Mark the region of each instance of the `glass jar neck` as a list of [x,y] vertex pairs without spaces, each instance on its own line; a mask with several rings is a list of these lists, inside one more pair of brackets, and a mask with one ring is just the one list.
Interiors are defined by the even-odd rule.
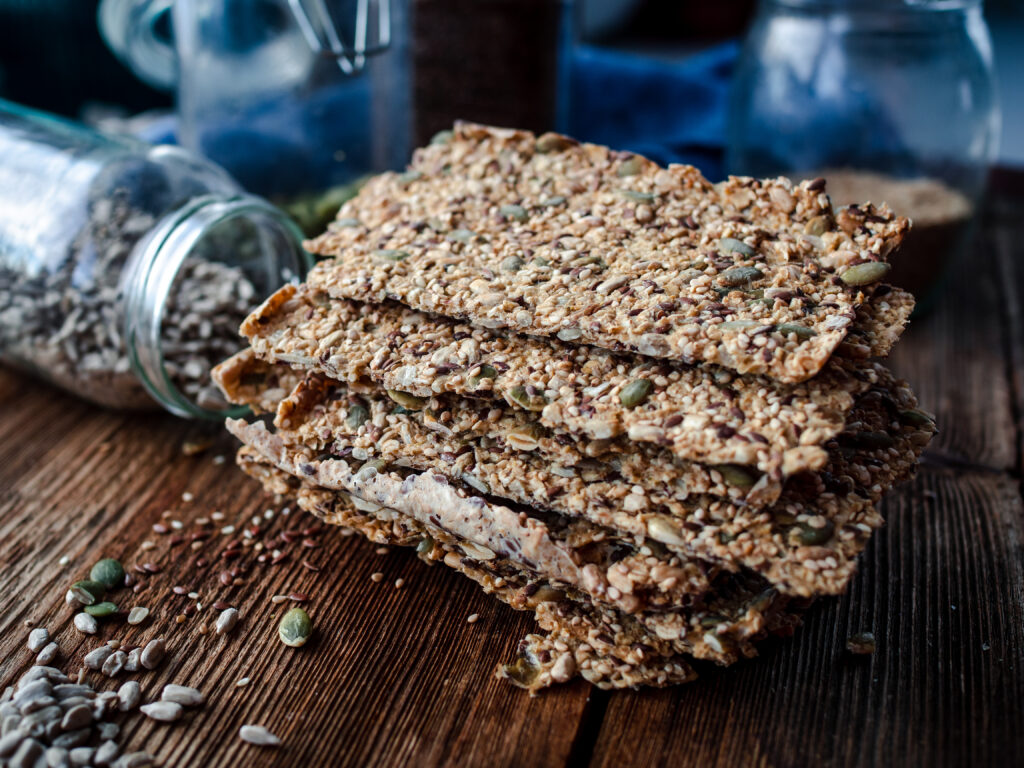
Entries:
[[878,13],[926,14],[937,12],[964,11],[981,8],[983,0],[761,0],[760,8],[763,12],[778,9],[785,9],[826,13]]
[[[301,247],[302,233],[287,215],[258,196],[213,194],[193,199],[162,217],[134,248],[123,275],[121,289],[124,301],[123,332],[130,365],[151,396],[166,409],[180,417],[218,419],[245,411],[222,401],[197,398],[183,391],[168,368],[165,325],[182,320],[168,316],[169,306],[182,303],[176,287],[186,271],[200,261],[217,263],[239,275],[243,273],[256,292],[251,301],[256,303],[286,282],[301,279],[312,265],[312,257]],[[226,226],[238,226],[245,235],[224,242],[222,234]],[[197,306],[190,321],[203,322],[203,314],[211,309]]]

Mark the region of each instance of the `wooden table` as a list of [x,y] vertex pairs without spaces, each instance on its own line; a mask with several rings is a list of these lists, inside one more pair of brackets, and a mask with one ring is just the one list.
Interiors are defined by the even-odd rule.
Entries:
[[[110,637],[134,643],[165,633],[172,656],[157,672],[138,676],[147,695],[169,681],[197,685],[209,698],[205,708],[175,726],[157,725],[138,715],[123,719],[122,744],[152,752],[166,766],[313,765],[608,766],[1002,765],[1024,760],[1024,528],[1021,493],[1024,356],[1024,207],[1003,193],[994,199],[971,259],[961,266],[940,309],[912,325],[891,364],[912,382],[924,407],[937,413],[940,430],[916,479],[884,502],[888,527],[874,537],[847,596],[817,605],[793,639],[765,643],[760,658],[724,670],[701,664],[698,682],[675,690],[607,693],[579,681],[533,698],[492,677],[497,662],[512,659],[518,639],[531,630],[531,619],[486,597],[474,586],[442,567],[427,568],[406,551],[378,554],[372,545],[332,529],[288,544],[289,559],[275,565],[253,563],[240,586],[222,587],[219,555],[230,537],[218,534],[195,546],[153,532],[152,525],[179,519],[188,535],[197,519],[219,511],[239,529],[271,509],[256,538],[313,525],[298,513],[286,516],[231,464],[212,460],[234,449],[226,435],[202,455],[184,456],[180,446],[199,429],[175,418],[106,413],[21,375],[0,371],[0,689],[31,664],[25,622],[47,626],[63,648],[62,668],[77,671],[84,653]],[[120,597],[123,606],[146,605],[154,612],[139,628],[108,620],[97,639],[77,634],[63,600],[65,589],[103,555],[157,566],[161,572],[139,579],[146,589]],[[277,640],[273,594],[306,592],[318,633],[304,649],[288,649]],[[230,637],[199,633],[202,622],[212,625],[215,599],[238,605],[243,621]],[[265,724],[286,742],[278,751],[245,745],[236,735],[243,723]],[[855,657],[843,650],[848,636],[867,629],[876,633],[879,648],[871,657]],[[207,608],[178,625],[174,619],[190,601],[170,591],[175,584],[200,593]]]

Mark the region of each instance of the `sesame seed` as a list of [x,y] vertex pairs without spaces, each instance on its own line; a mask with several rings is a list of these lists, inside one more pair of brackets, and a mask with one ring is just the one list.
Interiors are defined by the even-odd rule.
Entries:
[[172,529],[177,530],[181,530],[185,527],[182,521],[175,519],[171,521],[171,525]]
[[145,540],[141,543],[140,548],[145,551],[148,551],[156,548],[157,545],[153,541],[149,540]]
[[224,535],[232,535],[235,531],[235,526],[231,525],[228,525],[221,528],[220,532]]
[[467,617],[467,623],[468,623],[472,624],[477,622],[479,618],[478,614],[474,613]]
[[243,677],[235,683],[236,687],[242,687],[247,686],[250,682],[250,677]]
[[182,495],[182,500],[185,502],[190,502],[194,500],[194,495],[190,492],[184,492]]
[[375,551],[377,555],[387,555],[390,551],[388,547],[378,547]]
[[395,589],[399,589],[403,587],[406,581],[402,578],[400,578],[395,581]]
[[60,566],[64,566],[68,564],[70,562],[70,558],[66,555],[60,558],[58,562]]
[[280,595],[275,595],[271,597],[271,602],[274,604],[279,604],[284,602],[288,600],[288,598],[286,595],[282,595],[278,594]]
[[378,583],[382,581],[384,577],[384,574],[380,572],[374,572],[370,577],[373,582]]

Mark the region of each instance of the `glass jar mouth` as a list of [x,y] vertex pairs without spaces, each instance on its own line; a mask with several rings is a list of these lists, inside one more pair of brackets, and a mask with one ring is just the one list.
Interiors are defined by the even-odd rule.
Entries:
[[[246,413],[247,408],[223,403],[204,405],[185,393],[168,370],[164,326],[168,320],[167,309],[174,296],[175,286],[187,262],[210,235],[226,224],[239,221],[254,227],[259,236],[258,256],[244,264],[257,278],[257,302],[284,284],[302,279],[312,265],[314,259],[301,247],[302,233],[287,215],[261,198],[248,195],[207,195],[194,199],[163,217],[135,246],[125,270],[121,288],[124,298],[124,341],[130,363],[149,394],[167,410],[181,417],[217,420]],[[222,252],[223,264],[230,264],[236,253]],[[244,347],[240,339],[238,349]]]
[[860,13],[869,12],[904,13],[927,13],[945,11],[964,11],[981,7],[983,0],[763,0],[763,7],[780,7],[798,10]]

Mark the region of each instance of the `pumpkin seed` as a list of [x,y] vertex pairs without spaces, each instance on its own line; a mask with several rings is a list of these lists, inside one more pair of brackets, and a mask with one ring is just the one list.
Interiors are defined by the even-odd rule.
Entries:
[[346,419],[346,424],[350,430],[358,430],[362,425],[366,423],[370,416],[368,409],[360,404],[354,404],[349,407]]
[[481,364],[476,372],[471,375],[469,379],[469,384],[475,388],[478,386],[483,379],[495,379],[498,375],[498,371],[492,366],[488,364]]
[[722,237],[719,242],[719,249],[724,253],[729,253],[733,252],[752,257],[755,253],[755,249],[741,240],[729,237]]
[[284,644],[291,647],[300,647],[306,643],[311,635],[313,628],[310,618],[304,609],[296,607],[286,612],[279,625],[279,637]]
[[420,411],[428,401],[429,398],[418,397],[410,393],[397,390],[386,389],[386,393],[393,401],[406,408],[413,411]]
[[544,267],[550,267],[550,261],[543,257],[534,257],[533,263],[539,266]]
[[553,207],[565,204],[567,200],[564,196],[556,195],[539,202],[538,205],[542,207]]
[[335,220],[333,224],[335,228],[352,228],[361,226],[361,223],[359,219],[348,217]]
[[526,388],[520,385],[513,388],[509,393],[509,399],[514,403],[530,411],[541,411],[548,402],[548,399],[541,392],[533,395],[528,394]]
[[825,523],[822,527],[818,528],[813,527],[806,521],[798,523],[796,527],[798,540],[801,544],[811,546],[823,544],[832,538],[835,526],[831,520],[825,519]]
[[433,549],[435,543],[431,536],[426,536],[416,545],[416,553],[422,555],[430,553]]
[[872,632],[860,632],[850,636],[847,641],[846,646],[849,651],[855,654],[871,654],[875,652],[876,648],[876,641]]
[[732,464],[717,464],[710,467],[719,472],[727,484],[742,488],[748,488],[753,486],[758,480],[758,475],[751,469],[742,465]]
[[528,215],[526,209],[519,205],[511,204],[501,205],[499,210],[500,214],[507,219],[513,219],[520,223],[527,221]]
[[457,242],[466,243],[470,242],[476,235],[475,231],[460,228],[453,230],[447,234],[446,239]]
[[621,163],[616,171],[618,178],[627,177],[639,174],[643,169],[644,162],[641,157],[634,155]]
[[97,562],[90,571],[90,580],[103,584],[107,589],[111,589],[123,586],[125,577],[125,572],[120,562],[112,558],[104,558]]
[[71,586],[70,590],[75,599],[80,603],[84,605],[91,605],[99,601],[104,597],[106,590],[105,585],[101,582],[89,580],[84,580],[75,583]]
[[758,268],[751,266],[741,266],[728,269],[720,275],[720,282],[727,286],[739,286],[764,277],[764,275]]
[[502,271],[509,272],[517,272],[523,267],[524,262],[521,258],[514,256],[507,256],[501,263],[500,267]]
[[454,131],[450,129],[446,129],[436,132],[430,140],[430,145],[445,145],[451,142],[454,137]]
[[622,405],[626,408],[632,408],[642,403],[649,396],[652,386],[650,380],[646,379],[637,379],[630,382],[623,387],[619,394],[619,398]]
[[929,427],[934,426],[934,421],[930,416],[921,410],[913,409],[908,409],[904,410],[900,410],[898,414],[899,419],[902,423],[918,427]]
[[409,257],[409,255],[406,251],[395,249],[378,249],[373,251],[373,255],[377,257],[388,261],[397,262],[403,261]]
[[890,270],[890,265],[884,262],[865,262],[846,269],[839,277],[846,284],[850,286],[861,286],[870,284],[876,282],[886,276]]
[[576,141],[568,137],[552,133],[541,135],[535,145],[536,152],[544,154],[563,151],[577,145]]
[[524,654],[518,656],[512,664],[503,665],[502,670],[503,674],[516,685],[525,688],[531,688],[540,674],[541,670],[540,666]]
[[829,217],[821,215],[812,218],[806,223],[804,231],[808,234],[816,236],[820,236],[831,229],[831,221]]
[[420,179],[423,175],[421,171],[415,170],[410,170],[403,173],[399,176],[399,179],[404,185]]
[[787,336],[794,333],[799,339],[808,339],[817,335],[817,331],[802,325],[795,323],[782,323],[775,326],[775,331]]
[[109,616],[117,612],[117,605],[111,602],[107,601],[83,607],[84,612],[96,618],[100,618]]
[[649,203],[654,202],[657,198],[656,194],[627,189],[622,189],[621,192],[624,196],[636,202],[645,203]]

